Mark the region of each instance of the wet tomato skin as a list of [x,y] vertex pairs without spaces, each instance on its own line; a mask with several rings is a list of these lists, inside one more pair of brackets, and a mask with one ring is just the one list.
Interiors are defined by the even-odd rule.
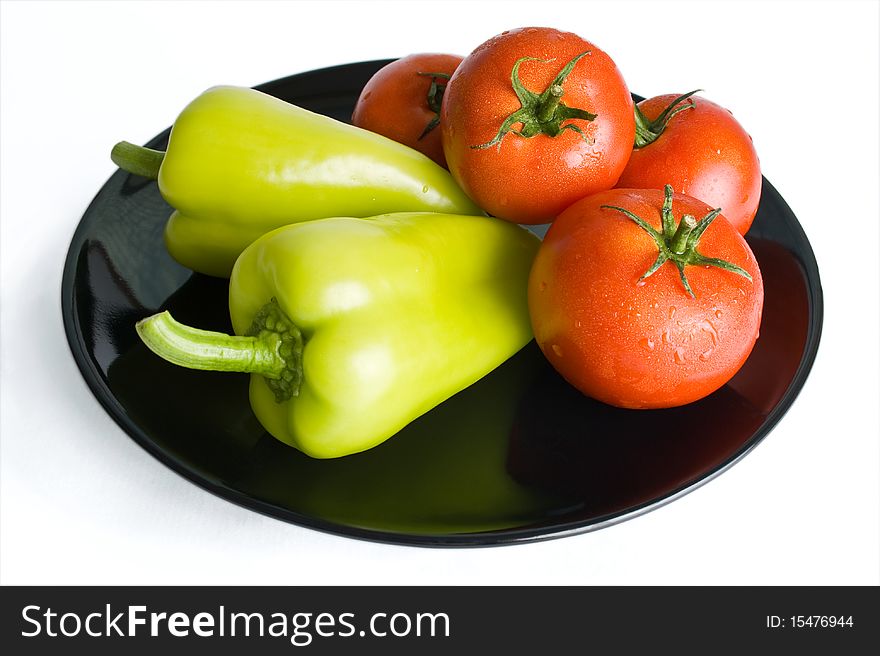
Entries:
[[[424,134],[425,129],[438,114],[429,106],[428,97],[433,77],[421,73],[439,73],[451,76],[462,60],[462,56],[440,53],[417,53],[402,58],[388,64],[375,73],[364,87],[355,106],[352,117],[352,124],[377,133],[422,152],[440,165],[446,167],[439,125]],[[437,77],[436,82],[444,87],[449,79]]]
[[[748,230],[756,214],[761,194],[762,179],[758,157],[750,136],[729,110],[699,96],[692,96],[693,107],[675,114],[657,139],[643,148],[635,148],[616,186],[623,188],[661,188],[670,183],[674,190],[702,200],[714,208],[721,208],[724,216],[744,235]],[[678,95],[669,93],[642,101],[637,105],[647,119],[654,120]]]
[[[552,365],[568,382],[590,397],[618,407],[640,409],[674,407],[700,399],[722,386],[743,366],[758,336],[763,302],[763,284],[758,264],[745,239],[720,215],[703,234],[698,250],[705,256],[724,259],[745,269],[753,280],[715,267],[689,266],[684,269],[696,298],[688,296],[675,265],[668,261],[643,282],[639,280],[659,254],[656,244],[644,230],[617,210],[600,208],[611,204],[629,210],[659,230],[664,191],[615,189],[580,200],[560,215],[549,229],[533,265],[528,288],[529,308],[537,343]],[[673,214],[677,221],[686,213],[701,219],[712,209],[703,202],[681,194],[673,195]]]
[[[538,224],[552,221],[561,211],[580,198],[615,185],[631,153],[635,132],[632,97],[622,76],[609,54],[577,35],[548,28],[523,28],[507,31],[488,40],[466,57],[448,83],[441,113],[442,138],[449,169],[465,192],[479,205],[494,216],[518,223]],[[524,87],[538,95],[547,88],[566,63],[585,51],[590,53],[579,60],[563,83],[563,104],[596,114],[595,120],[571,119],[561,122],[579,126],[584,136],[569,128],[552,137],[543,133],[527,138],[509,132],[496,147],[474,148],[492,141],[507,117],[522,106],[512,86],[511,73],[516,61],[527,56],[536,60],[523,62],[518,71]]]

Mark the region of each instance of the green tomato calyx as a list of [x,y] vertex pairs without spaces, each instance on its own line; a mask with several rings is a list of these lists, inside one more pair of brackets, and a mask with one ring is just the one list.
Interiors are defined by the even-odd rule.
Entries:
[[634,145],[635,149],[642,148],[654,142],[663,133],[672,117],[682,111],[694,108],[695,104],[690,98],[693,94],[698,93],[700,88],[675,98],[652,122],[643,114],[638,105],[634,105],[634,111],[636,131]]
[[[449,79],[450,75],[445,73],[427,72],[417,72],[417,75],[431,77],[431,84],[428,91],[426,99],[427,105],[430,110],[434,112],[434,115],[426,125],[422,132],[416,140],[421,140],[429,133],[436,128],[440,121],[440,113],[443,97],[446,87],[446,83]],[[442,79],[442,83],[437,81]]]
[[[549,64],[553,59],[544,60],[533,57],[524,57],[517,60],[512,68],[511,77],[512,87],[522,106],[507,117],[492,140],[483,144],[470,146],[474,149],[485,149],[496,145],[500,148],[501,141],[509,132],[526,139],[541,134],[554,138],[566,130],[577,132],[586,141],[590,141],[581,128],[573,123],[562,123],[567,120],[576,119],[592,121],[598,116],[583,109],[569,107],[562,102],[565,81],[580,59],[592,53],[586,50],[575,57],[562,68],[547,88],[539,94],[526,89],[519,77],[519,69],[522,63],[528,61],[538,61]],[[522,124],[520,130],[513,127],[517,124]]]
[[704,232],[721,212],[720,208],[711,211],[698,221],[691,215],[684,215],[677,226],[672,213],[673,189],[668,183],[664,189],[664,201],[661,212],[662,231],[657,230],[643,219],[627,209],[616,206],[602,205],[601,209],[611,209],[622,213],[651,236],[658,248],[658,255],[655,261],[640,278],[639,282],[644,281],[668,261],[672,262],[677,268],[685,290],[691,298],[696,298],[685,273],[685,267],[690,265],[703,266],[713,266],[742,276],[752,281],[751,275],[742,268],[725,260],[706,257],[697,251],[698,243]]
[[147,317],[136,324],[137,333],[150,350],[171,363],[193,369],[261,374],[279,403],[289,400],[298,395],[302,382],[302,361],[303,341],[301,331],[287,318],[274,297],[259,310],[245,335],[236,336],[193,328],[178,322],[166,311]]

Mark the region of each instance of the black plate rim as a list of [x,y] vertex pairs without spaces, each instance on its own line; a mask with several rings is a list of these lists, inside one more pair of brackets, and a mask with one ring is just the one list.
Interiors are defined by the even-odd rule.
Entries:
[[[61,286],[61,306],[64,329],[71,353],[89,389],[117,425],[142,448],[168,468],[206,491],[246,509],[292,524],[339,536],[397,545],[425,547],[487,547],[537,542],[590,532],[614,525],[658,509],[701,487],[729,469],[751,452],[773,429],[791,407],[804,385],[815,360],[821,338],[824,314],[824,297],[815,255],[802,226],[784,199],[767,179],[763,177],[763,186],[773,191],[791,220],[792,231],[805,258],[802,262],[807,281],[809,311],[806,342],[801,360],[788,389],[752,436],[726,460],[696,480],[687,482],[665,495],[623,511],[585,520],[562,523],[541,523],[530,527],[471,533],[456,533],[439,535],[399,533],[345,525],[292,511],[211,482],[178,462],[159,448],[130,417],[103,381],[102,375],[87,354],[88,350],[74,312],[74,288],[79,250],[86,230],[85,222],[106,186],[117,177],[127,176],[118,169],[101,187],[83,214],[72,237],[63,268]],[[267,92],[304,75],[327,75],[354,65],[379,67],[394,60],[385,59],[337,65],[308,71],[256,85],[256,89]],[[154,147],[168,138],[170,126],[145,144]]]

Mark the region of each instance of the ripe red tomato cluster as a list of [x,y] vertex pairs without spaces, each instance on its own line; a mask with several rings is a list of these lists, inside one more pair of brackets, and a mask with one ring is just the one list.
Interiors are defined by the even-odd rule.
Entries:
[[451,55],[412,55],[383,68],[363,90],[352,122],[414,147],[446,167],[476,204],[497,218],[523,224],[552,223],[536,258],[527,291],[536,341],[552,365],[575,387],[593,398],[625,408],[663,408],[696,401],[724,385],[745,362],[758,336],[763,302],[763,283],[757,262],[744,238],[757,212],[762,181],[758,159],[750,137],[729,111],[693,93],[660,95],[635,104],[619,69],[604,50],[574,34],[547,28],[521,28],[492,37],[464,58]]

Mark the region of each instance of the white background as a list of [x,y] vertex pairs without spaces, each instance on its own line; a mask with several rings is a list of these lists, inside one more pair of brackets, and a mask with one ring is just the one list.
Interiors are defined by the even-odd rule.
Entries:
[[[16,584],[880,584],[880,426],[878,422],[878,216],[878,4],[874,2],[447,2],[191,2],[3,2],[2,7],[2,233],[0,513],[0,583]],[[632,90],[644,96],[703,87],[706,96],[732,109],[754,138],[765,173],[790,204],[812,242],[821,270],[826,307],[823,341],[811,376],[790,412],[758,448],[720,478],[657,511],[602,531],[547,542],[501,548],[442,550],[390,546],[328,535],[270,519],[218,499],[167,469],[128,438],[92,397],[74,363],[63,333],[59,299],[62,265],[75,227],[90,200],[113,171],[108,149],[121,138],[141,144],[170,124],[186,102],[214,83],[249,85],[328,65],[429,51],[467,53],[496,32],[528,24],[543,24],[574,31],[606,50],[617,62]]]

